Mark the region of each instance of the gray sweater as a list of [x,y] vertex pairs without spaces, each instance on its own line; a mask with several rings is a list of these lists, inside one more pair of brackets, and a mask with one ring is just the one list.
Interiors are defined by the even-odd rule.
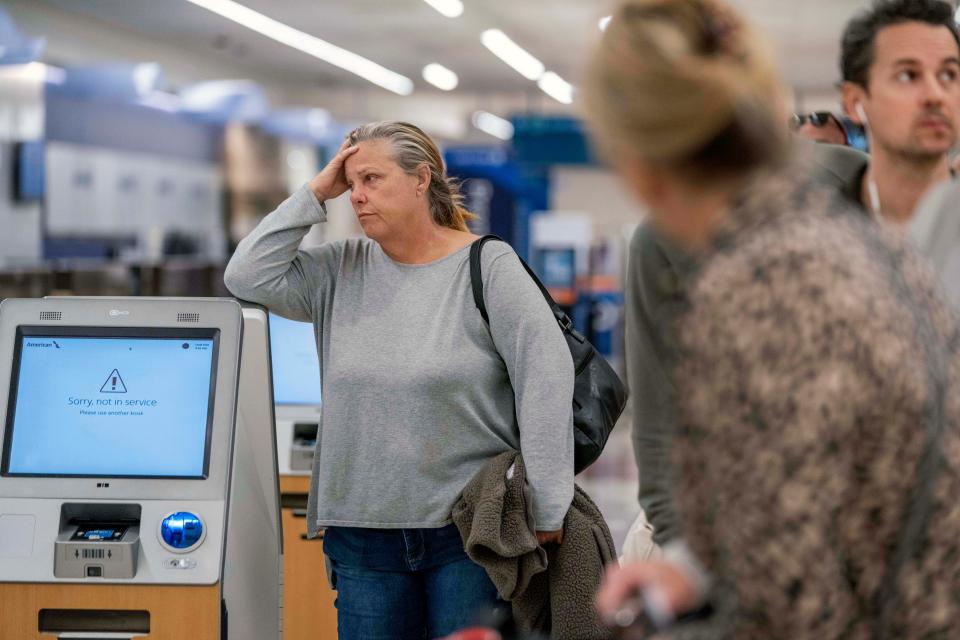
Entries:
[[301,251],[298,245],[313,224],[326,221],[325,210],[310,190],[304,186],[268,216],[239,245],[225,272],[225,284],[237,297],[263,304],[283,317],[314,323],[320,360],[323,404],[308,509],[308,521],[315,525],[384,528],[441,527],[451,522],[451,509],[464,486],[489,459],[511,449],[523,452],[533,493],[536,527],[541,530],[559,529],[573,497],[572,358],[548,306],[511,249],[502,243],[487,244],[482,255],[485,299],[490,317],[489,330],[474,305],[470,286],[469,247],[427,264],[410,265],[392,261],[374,240],[355,238]]

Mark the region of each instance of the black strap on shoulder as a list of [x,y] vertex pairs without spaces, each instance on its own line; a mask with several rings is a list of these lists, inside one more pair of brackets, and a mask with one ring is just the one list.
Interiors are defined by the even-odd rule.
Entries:
[[489,318],[485,306],[483,294],[483,285],[481,267],[481,253],[483,245],[490,240],[495,240],[504,242],[501,238],[495,235],[484,235],[472,243],[470,251],[470,270],[472,290],[475,304],[479,311],[485,323],[489,324]]
[[[484,301],[483,290],[483,284],[481,268],[481,253],[483,245],[490,240],[506,242],[496,235],[484,235],[472,243],[470,251],[470,269],[472,290],[475,304],[485,322],[489,325],[489,319]],[[520,262],[538,288],[547,302],[563,331],[570,333],[582,342],[583,338],[572,327],[572,322],[556,303],[546,288],[525,261],[517,255]]]

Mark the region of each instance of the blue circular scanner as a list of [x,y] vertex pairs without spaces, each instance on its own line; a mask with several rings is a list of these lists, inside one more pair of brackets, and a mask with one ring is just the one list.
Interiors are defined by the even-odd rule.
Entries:
[[174,550],[183,551],[192,549],[201,542],[204,534],[204,524],[198,515],[188,512],[176,512],[165,517],[162,521],[160,527],[160,536],[165,545]]

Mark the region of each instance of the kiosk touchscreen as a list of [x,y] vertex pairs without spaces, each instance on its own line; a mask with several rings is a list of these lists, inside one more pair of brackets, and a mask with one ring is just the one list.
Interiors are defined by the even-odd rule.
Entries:
[[312,465],[320,419],[321,391],[320,369],[313,324],[291,320],[270,313],[270,335],[280,474],[309,474]]
[[2,470],[5,477],[31,476],[48,477],[206,478],[207,472],[218,338],[217,330],[65,328],[21,325],[16,331]]
[[[243,570],[223,571],[234,550],[249,548],[251,540],[274,540],[262,553],[279,561],[278,508],[268,500],[277,493],[272,467],[261,475],[250,458],[250,442],[239,452],[237,389],[241,381],[241,340],[244,334],[242,307],[234,300],[135,298],[50,298],[41,300],[3,300],[0,307],[0,615],[5,631],[18,638],[81,637],[226,638],[233,592],[241,592],[231,581],[278,582],[280,576],[245,576]],[[234,533],[227,525],[258,505],[261,514]],[[271,637],[234,627],[229,638]],[[273,426],[270,422],[259,431],[272,451]],[[271,406],[270,388],[251,401]],[[266,337],[260,348],[261,370],[267,367]],[[278,600],[264,610],[277,621]],[[266,627],[279,636],[278,622]]]

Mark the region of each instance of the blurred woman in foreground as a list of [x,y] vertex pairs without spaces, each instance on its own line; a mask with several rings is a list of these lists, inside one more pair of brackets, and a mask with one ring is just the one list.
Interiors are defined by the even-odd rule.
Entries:
[[677,633],[690,636],[764,638],[959,637],[960,628],[960,434],[958,327],[921,261],[896,239],[849,210],[840,195],[814,187],[788,153],[781,93],[772,58],[741,18],[720,2],[705,0],[628,0],[618,8],[595,55],[584,90],[588,114],[599,142],[632,193],[648,207],[656,228],[698,261],[677,335],[675,375],[682,418],[673,448],[679,476],[677,491],[685,542],[666,551],[664,560],[630,565],[611,573],[597,600],[602,613],[613,616],[638,592],[646,596],[648,610],[664,623],[711,601],[716,614]]

